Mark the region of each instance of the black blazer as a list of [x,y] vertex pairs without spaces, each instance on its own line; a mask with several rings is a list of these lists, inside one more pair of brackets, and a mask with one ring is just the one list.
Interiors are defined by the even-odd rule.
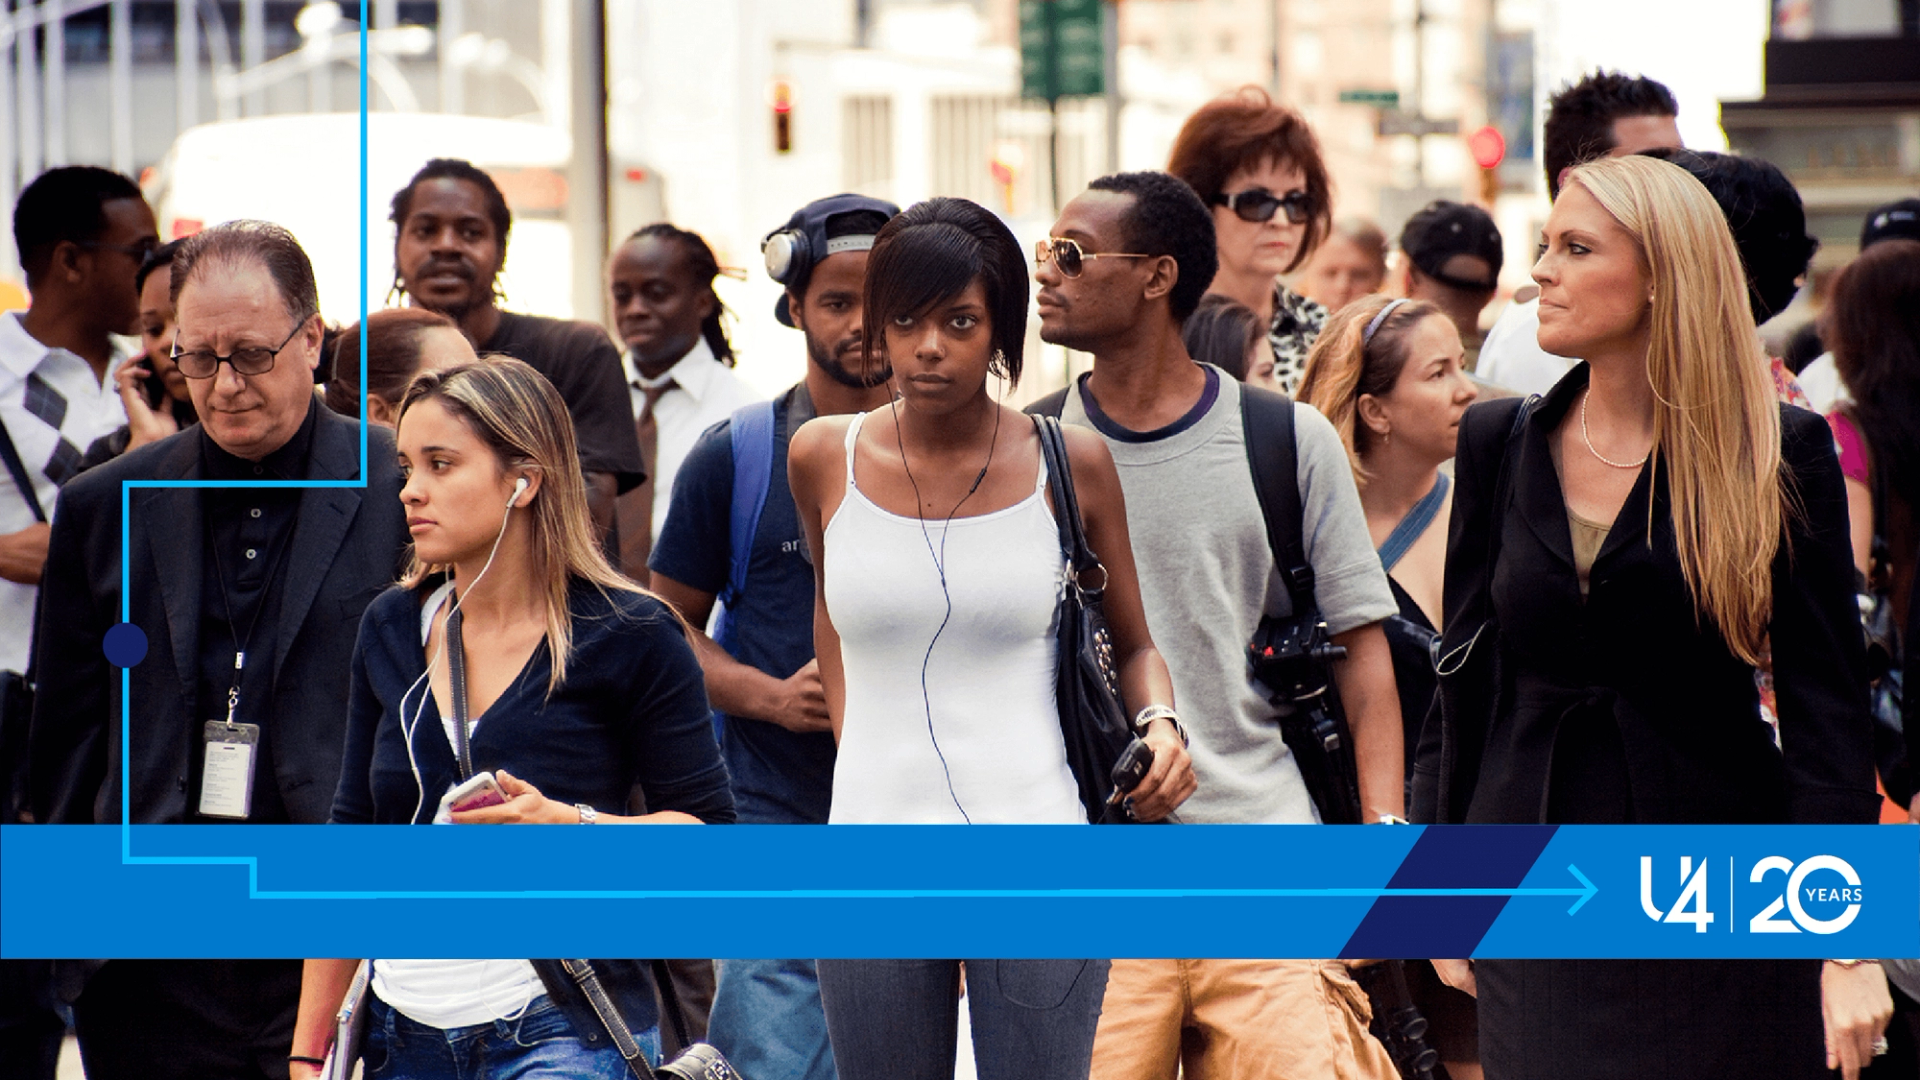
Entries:
[[[1871,823],[1877,816],[1861,629],[1853,595],[1846,498],[1832,438],[1820,416],[1782,405],[1782,452],[1789,490],[1787,533],[1773,564],[1771,643],[1781,745],[1759,715],[1754,669],[1735,658],[1714,626],[1699,621],[1679,566],[1664,468],[1644,467],[1591,570],[1589,598],[1580,598],[1565,504],[1548,439],[1586,384],[1589,370],[1581,363],[1539,403],[1516,438],[1505,511],[1490,504],[1517,402],[1492,402],[1470,409],[1460,431],[1446,579],[1443,654],[1467,642],[1490,609],[1498,630],[1495,687],[1455,695],[1455,701],[1482,704],[1444,724],[1437,708],[1423,733],[1415,778],[1416,802],[1426,820],[1500,822],[1596,820],[1628,805],[1630,821],[1649,823]],[[1611,723],[1602,745],[1618,766],[1598,786],[1620,801],[1569,805],[1551,787],[1593,755],[1593,744],[1568,732],[1591,732],[1596,715]],[[1498,525],[1501,543],[1495,566],[1487,566],[1489,530]],[[1441,727],[1449,727],[1454,749],[1444,767],[1439,755]],[[1448,806],[1436,806],[1435,790],[1445,767]]]
[[[194,427],[88,471],[67,484],[58,503],[40,595],[36,654],[38,685],[30,737],[31,799],[38,821],[115,824],[121,820],[121,679],[102,654],[102,637],[120,619],[121,481],[133,479],[200,479],[202,431]],[[302,492],[287,559],[275,651],[273,760],[258,762],[256,783],[275,782],[294,823],[324,823],[338,782],[344,740],[350,667],[359,620],[367,604],[395,579],[408,536],[391,433],[375,425],[368,429],[368,487],[308,489]],[[189,820],[188,765],[206,718],[195,713],[205,538],[199,488],[133,489],[129,548],[132,622],[147,634],[146,659],[131,669],[131,818],[137,824],[169,824]],[[313,480],[358,478],[360,426],[318,404],[307,476]]]

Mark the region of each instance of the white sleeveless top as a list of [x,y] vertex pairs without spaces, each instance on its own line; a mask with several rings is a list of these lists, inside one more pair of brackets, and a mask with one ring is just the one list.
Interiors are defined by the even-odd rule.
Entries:
[[926,522],[886,512],[861,494],[854,476],[855,443],[865,416],[856,416],[847,430],[847,493],[824,532],[824,591],[828,611],[840,638],[846,693],[830,813],[830,823],[1079,823],[1087,821],[1066,757],[1055,700],[1055,614],[1066,571],[1055,522],[1043,496],[1046,480],[1044,458],[1031,496],[993,514]]

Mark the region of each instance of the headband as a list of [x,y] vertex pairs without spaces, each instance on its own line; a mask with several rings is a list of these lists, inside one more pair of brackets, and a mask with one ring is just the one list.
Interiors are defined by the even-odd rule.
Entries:
[[1363,349],[1369,345],[1372,338],[1387,317],[1399,306],[1410,301],[1406,298],[1396,298],[1383,307],[1369,323],[1363,333]]

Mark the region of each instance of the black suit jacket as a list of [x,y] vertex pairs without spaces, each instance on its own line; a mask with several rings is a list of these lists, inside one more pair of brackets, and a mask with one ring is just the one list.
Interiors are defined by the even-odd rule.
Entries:
[[[40,596],[35,656],[39,679],[30,737],[31,799],[38,821],[113,824],[120,821],[122,756],[129,762],[131,820],[144,825],[189,821],[188,764],[207,716],[196,715],[196,688],[203,575],[209,571],[199,488],[132,489],[130,543],[131,620],[149,639],[145,660],[130,669],[131,749],[121,746],[121,679],[103,655],[103,635],[121,619],[121,481],[201,479],[201,431],[194,427],[82,474],[62,490]],[[337,785],[344,742],[350,667],[360,616],[369,602],[394,581],[408,540],[392,435],[378,426],[368,428],[367,487],[307,489],[301,495],[286,564],[274,655],[272,760],[256,763],[256,783],[276,783],[292,822],[324,823]],[[318,405],[306,477],[314,480],[359,477],[359,425]]]
[[[1780,745],[1760,716],[1753,668],[1737,659],[1713,624],[1698,618],[1678,560],[1665,466],[1644,467],[1590,571],[1590,596],[1580,596],[1567,511],[1549,446],[1550,434],[1577,402],[1589,371],[1582,363],[1540,402],[1514,442],[1508,506],[1493,506],[1495,482],[1517,402],[1498,401],[1472,407],[1461,426],[1446,576],[1443,654],[1453,655],[1492,613],[1497,627],[1497,686],[1460,694],[1467,716],[1430,715],[1415,768],[1415,800],[1423,820],[1523,823],[1587,820],[1612,813],[1616,805],[1568,802],[1564,780],[1589,762],[1569,759],[1567,734],[1600,716],[1617,737],[1618,775],[1600,778],[1600,788],[1630,805],[1631,820],[1644,823],[1871,823],[1877,815],[1860,624],[1853,598],[1847,507],[1832,436],[1820,416],[1781,405],[1782,451],[1789,495],[1786,534],[1772,565],[1773,613],[1770,630]],[[1489,530],[1499,528],[1498,561],[1488,567]],[[1458,750],[1450,763],[1441,754],[1444,735]]]

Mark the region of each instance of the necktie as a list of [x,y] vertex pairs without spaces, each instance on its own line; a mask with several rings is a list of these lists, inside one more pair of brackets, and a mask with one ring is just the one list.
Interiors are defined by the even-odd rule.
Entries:
[[634,426],[647,476],[643,483],[616,501],[616,522],[620,540],[621,570],[642,585],[648,581],[647,561],[653,538],[653,510],[657,464],[658,432],[655,408],[661,397],[676,385],[670,378],[654,386],[634,384],[643,394],[644,403]]

